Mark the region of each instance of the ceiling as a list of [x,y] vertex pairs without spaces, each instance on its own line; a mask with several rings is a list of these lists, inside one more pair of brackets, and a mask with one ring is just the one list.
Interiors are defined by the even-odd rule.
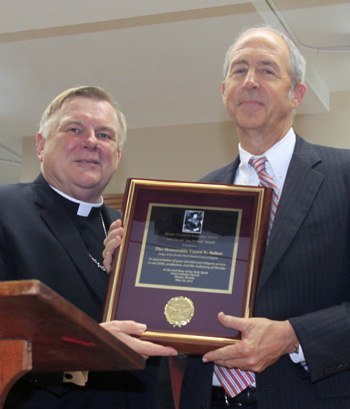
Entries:
[[0,0],[0,183],[12,183],[21,179],[22,137],[35,135],[42,112],[48,103],[62,90],[77,85],[99,85],[111,92],[126,115],[129,128],[138,128],[226,121],[227,117],[221,102],[220,89],[224,54],[241,28],[262,23],[267,23],[288,31],[301,49],[308,62],[308,93],[299,113],[321,113],[329,110],[330,92],[350,90],[350,1],[337,0],[104,0]]

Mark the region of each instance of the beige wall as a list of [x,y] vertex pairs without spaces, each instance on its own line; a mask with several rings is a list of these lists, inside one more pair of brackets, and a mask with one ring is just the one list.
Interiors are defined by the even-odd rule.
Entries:
[[328,146],[332,146],[342,148],[350,148],[350,92],[338,92],[331,95],[330,113],[320,115],[313,115],[297,116],[295,122],[295,129],[309,141],[315,143]]
[[[123,193],[127,177],[195,181],[210,171],[231,161],[237,155],[237,142],[231,122],[175,126],[157,128],[131,129],[128,133],[128,138],[117,173],[107,188],[106,193]],[[295,130],[312,143],[345,148],[350,148],[350,92],[333,94],[331,98],[331,112],[321,115],[309,115],[297,116],[295,122]],[[23,149],[24,156],[22,172],[22,181],[29,181],[36,177],[39,171],[39,167],[36,155],[34,138],[25,138]]]

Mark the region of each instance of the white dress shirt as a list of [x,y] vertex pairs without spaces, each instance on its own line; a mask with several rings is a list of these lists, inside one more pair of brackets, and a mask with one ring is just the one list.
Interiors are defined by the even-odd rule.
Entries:
[[[266,171],[273,179],[276,184],[279,197],[281,196],[285,180],[291,159],[293,154],[296,141],[296,136],[292,128],[290,128],[286,135],[262,155],[253,155],[242,148],[240,144],[238,146],[240,160],[240,164],[236,173],[234,183],[236,185],[255,186],[259,185],[259,179],[257,174],[253,167],[249,163],[250,157],[260,157],[264,156],[267,160],[266,165]],[[305,367],[305,358],[300,344],[296,352],[290,354],[291,360],[295,363],[303,363]],[[214,373],[213,384],[216,385],[220,385]]]

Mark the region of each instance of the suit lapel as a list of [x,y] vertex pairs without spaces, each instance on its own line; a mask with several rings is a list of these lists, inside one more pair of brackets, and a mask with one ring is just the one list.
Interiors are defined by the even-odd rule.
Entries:
[[42,218],[56,238],[64,248],[67,254],[75,266],[77,271],[81,274],[94,293],[103,301],[105,297],[107,277],[101,278],[95,266],[90,259],[83,241],[68,213],[60,201],[56,200],[56,196],[53,190],[48,186],[44,180],[39,179],[39,183],[33,185],[35,203],[41,208],[40,213]]
[[292,242],[307,214],[324,179],[324,175],[318,171],[315,167],[321,160],[310,144],[298,137],[297,139],[295,150],[290,163],[276,215],[265,254],[260,277],[258,292],[264,284]]

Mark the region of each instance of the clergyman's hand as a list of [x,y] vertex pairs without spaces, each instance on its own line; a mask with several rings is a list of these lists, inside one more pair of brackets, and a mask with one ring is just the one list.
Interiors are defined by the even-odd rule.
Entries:
[[109,274],[112,264],[114,254],[116,250],[120,245],[124,234],[124,230],[120,218],[112,223],[109,229],[108,234],[104,242],[103,259],[103,263],[104,267]]
[[143,333],[146,329],[146,325],[132,321],[124,321],[115,320],[107,322],[101,323],[100,325],[117,338],[126,344],[131,348],[140,354],[145,358],[152,356],[173,356],[177,355],[177,351],[174,348],[160,345],[147,341],[142,340],[137,337]]

